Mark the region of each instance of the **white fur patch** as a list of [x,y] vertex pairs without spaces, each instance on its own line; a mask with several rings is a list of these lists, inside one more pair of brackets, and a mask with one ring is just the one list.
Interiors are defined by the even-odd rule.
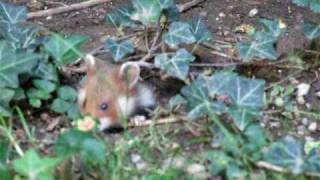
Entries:
[[87,54],[84,59],[85,59],[85,60],[90,66],[94,66],[95,64],[95,59],[93,55],[89,54]]
[[85,100],[86,96],[86,91],[84,89],[80,89],[78,92],[78,103],[81,107],[82,106]]
[[99,130],[102,131],[108,128],[112,125],[112,123],[111,119],[107,117],[104,117],[99,119],[100,121],[100,123]]
[[153,93],[150,88],[147,87],[143,85],[140,85],[138,88],[138,96],[137,98],[138,102],[138,106],[143,107],[150,107],[155,105],[155,98]]
[[127,95],[122,95],[117,99],[118,107],[120,108],[118,108],[120,112],[117,113],[119,113],[123,116],[126,117],[130,115],[134,110],[136,105],[135,100],[135,98],[126,96]]

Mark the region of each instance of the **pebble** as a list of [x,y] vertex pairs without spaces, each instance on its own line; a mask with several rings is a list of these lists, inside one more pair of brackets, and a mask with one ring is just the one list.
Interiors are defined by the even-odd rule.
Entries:
[[226,17],[226,14],[222,12],[220,14],[219,12],[219,17],[223,18]]
[[304,135],[305,133],[305,126],[298,126],[297,129],[297,134],[300,135]]
[[316,132],[317,130],[317,123],[315,122],[314,122],[310,123],[310,125],[308,126],[308,130],[312,132]]
[[249,17],[253,17],[257,15],[258,13],[258,9],[256,8],[252,9],[249,11]]
[[311,85],[306,83],[302,83],[298,85],[297,88],[297,96],[303,96],[307,95],[310,90],[311,86]]
[[208,173],[206,171],[205,167],[203,165],[194,163],[194,164],[189,165],[186,169],[187,172],[192,175],[196,177],[198,177],[202,179],[202,178],[205,179],[209,177]]
[[319,97],[320,99],[320,91],[319,91],[315,93],[317,97]]
[[302,120],[302,124],[306,126],[309,124],[309,120],[307,118],[303,118]]
[[165,168],[169,168],[170,166],[176,168],[180,169],[184,167],[186,163],[186,159],[182,157],[173,157],[175,158],[170,158],[163,161],[163,165],[161,165]]
[[270,127],[273,128],[279,128],[281,126],[280,122],[270,122]]
[[305,98],[302,96],[298,96],[297,99],[298,104],[303,105],[306,103]]
[[133,163],[139,163],[137,162],[141,161],[141,156],[137,154],[131,154],[131,159]]

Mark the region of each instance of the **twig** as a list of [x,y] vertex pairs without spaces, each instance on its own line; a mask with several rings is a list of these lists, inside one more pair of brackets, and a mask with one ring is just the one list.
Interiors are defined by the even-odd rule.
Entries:
[[180,12],[183,12],[199,4],[200,3],[204,2],[205,1],[207,0],[193,0],[189,2],[181,5],[178,5],[178,8]]
[[159,125],[171,123],[186,122],[187,122],[186,118],[184,117],[170,117],[166,118],[160,119],[156,121],[152,120],[147,120],[140,122],[132,122],[128,124],[128,127],[132,127],[130,128],[137,127],[141,127],[148,126],[153,124],[155,125]]
[[68,5],[62,2],[51,1],[43,0],[39,0],[42,2],[48,5],[57,5],[67,7]]
[[[282,167],[274,165],[264,161],[258,161],[255,165],[261,168],[262,168],[278,172],[283,173],[288,173],[291,172],[286,169]],[[303,173],[306,175],[312,177],[320,177],[320,173],[310,172],[305,172],[307,173]]]
[[59,7],[46,10],[36,11],[38,12],[32,12],[28,13],[27,18],[28,19],[32,19],[47,16],[63,13],[69,12],[72,11],[79,10],[90,7],[98,5],[104,3],[110,2],[112,0],[89,0],[87,1],[63,7]]

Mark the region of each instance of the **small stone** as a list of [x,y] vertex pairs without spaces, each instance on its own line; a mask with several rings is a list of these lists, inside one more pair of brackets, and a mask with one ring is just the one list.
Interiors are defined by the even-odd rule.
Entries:
[[305,133],[305,126],[298,126],[297,130],[297,134],[300,135],[304,135]]
[[201,13],[200,11],[200,16],[203,17],[207,17],[208,13],[207,11],[202,11]]
[[303,118],[302,120],[302,124],[306,126],[309,124],[309,120],[307,118]]
[[306,102],[303,96],[298,96],[297,99],[298,104],[303,105],[306,103]]
[[203,165],[199,164],[192,164],[188,166],[187,169],[186,169],[189,174],[194,174],[192,175],[200,173],[205,171],[205,167]]
[[317,97],[319,97],[320,99],[320,91],[315,93]]
[[139,163],[137,162],[141,161],[141,156],[138,154],[131,154],[131,159],[133,163]]
[[147,166],[148,165],[144,162],[140,162],[136,164],[136,166],[138,170],[142,170],[146,168]]
[[253,17],[257,15],[258,13],[258,9],[256,8],[252,9],[251,9],[249,13],[249,17]]
[[163,168],[169,168],[170,166],[175,168],[180,169],[184,167],[186,163],[186,159],[182,157],[173,157],[175,158],[170,158],[163,161]]
[[219,17],[223,18],[226,17],[226,14],[222,12],[220,14],[219,12]]
[[46,20],[52,20],[53,17],[52,16],[48,16],[47,15]]
[[302,83],[298,85],[297,88],[297,96],[303,96],[307,95],[310,90],[311,86],[311,85],[306,83]]
[[317,130],[317,123],[315,122],[314,122],[310,123],[310,125],[308,126],[308,130],[312,132],[316,132]]

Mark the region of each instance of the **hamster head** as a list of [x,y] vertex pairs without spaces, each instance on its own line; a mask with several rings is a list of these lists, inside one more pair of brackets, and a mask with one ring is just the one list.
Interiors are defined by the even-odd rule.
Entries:
[[122,122],[132,116],[137,109],[144,108],[141,106],[150,106],[154,103],[149,99],[150,103],[141,103],[141,93],[146,93],[141,91],[137,83],[139,78],[140,70],[139,66],[134,63],[126,63],[119,67],[119,66],[110,67],[103,61],[95,58],[90,55],[86,57],[87,69],[87,76],[83,85],[78,94],[78,100],[81,111],[83,115],[90,115],[100,120],[100,130],[107,130],[113,128],[121,127],[121,122]]

